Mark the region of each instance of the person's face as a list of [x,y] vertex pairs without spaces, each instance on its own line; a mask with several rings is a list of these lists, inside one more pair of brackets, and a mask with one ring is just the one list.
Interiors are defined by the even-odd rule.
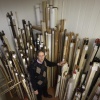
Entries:
[[45,57],[44,53],[43,52],[39,52],[37,57],[40,62],[43,62]]

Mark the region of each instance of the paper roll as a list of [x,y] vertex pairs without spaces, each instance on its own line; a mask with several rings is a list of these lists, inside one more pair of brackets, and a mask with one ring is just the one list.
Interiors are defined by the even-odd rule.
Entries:
[[72,67],[72,63],[71,63],[73,59],[74,47],[74,43],[70,43],[70,47],[69,58],[68,63],[71,71],[72,69],[71,70]]
[[56,7],[54,7],[55,11],[55,23],[57,26],[58,22],[58,8]]
[[46,10],[46,28],[48,29],[50,24],[49,19],[50,21],[50,7],[47,7]]
[[[52,49],[51,54],[52,52],[51,56],[52,58],[51,59],[53,63],[54,61],[54,49],[55,51],[54,42],[54,30],[52,30],[51,39],[52,37],[51,45],[52,43],[51,47]],[[52,67],[52,88],[54,84],[54,75],[55,77],[54,71],[54,67]]]
[[41,24],[40,25],[41,18],[40,9],[40,5],[39,4],[35,6],[36,19],[36,23],[39,27]]
[[51,62],[51,34],[47,34],[47,42],[46,40],[47,44],[47,49],[49,49],[49,59]]
[[76,81],[72,78],[70,78],[68,84],[67,89],[68,87],[67,95],[67,99],[65,100],[71,100],[72,98],[73,93],[74,89],[73,87],[75,82]]
[[50,28],[55,28],[55,10],[56,9],[52,8],[50,10]]
[[57,97],[59,93],[59,88],[61,76],[59,75],[58,74],[58,78],[56,90],[55,97]]

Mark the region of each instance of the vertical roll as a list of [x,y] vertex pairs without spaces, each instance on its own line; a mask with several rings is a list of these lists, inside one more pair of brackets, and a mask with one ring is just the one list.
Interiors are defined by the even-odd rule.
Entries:
[[80,53],[80,49],[78,48],[75,55],[75,60],[73,66],[73,71],[74,69],[77,64],[78,66],[78,61]]
[[43,41],[44,45],[46,45],[46,38],[45,34],[46,30],[46,23],[42,21],[41,23],[42,27],[42,29]]
[[63,53],[63,59],[67,60],[66,59],[66,55],[67,51],[66,53],[67,49],[66,51],[67,47],[68,37],[66,35],[65,40]]
[[61,73],[60,85],[59,89],[60,93],[59,91],[59,96],[60,100],[62,100],[63,96],[64,96],[65,88],[66,85],[65,84],[67,79],[67,75],[69,71],[69,67],[67,63],[65,63],[62,68]]
[[[23,98],[24,100],[24,97],[21,86],[19,83],[18,85],[17,88],[18,86],[18,91],[20,99]],[[17,83],[18,82],[20,81],[18,77],[18,73],[15,73],[15,77]]]
[[47,42],[46,40],[47,44],[47,49],[49,49],[49,59],[51,62],[52,57],[51,59],[51,51],[52,53],[51,46],[51,34],[48,33],[47,36]]
[[28,96],[29,100],[33,100],[31,98],[30,91],[29,91],[27,86],[26,81],[23,74],[21,75],[22,77],[22,85],[24,88]]
[[6,38],[4,34],[3,38],[10,52],[11,50],[12,52],[12,50],[7,38]]
[[[49,52],[49,55],[48,60],[51,61],[51,34],[50,34],[46,32],[46,46]],[[48,87],[52,86],[51,85],[51,68],[49,66],[47,69],[47,73],[48,83]]]
[[[51,61],[51,34],[48,34],[48,47],[47,47],[49,50],[49,61]],[[50,74],[49,78],[50,82],[50,87],[51,85],[51,79],[52,81],[51,72],[51,68],[49,68],[49,74]]]
[[67,96],[66,100],[72,100],[72,96],[74,91],[73,85],[74,86],[76,74],[74,73],[73,72],[73,77],[69,79],[68,86],[67,84],[67,88],[68,92],[67,90]]
[[55,28],[56,24],[55,26],[55,8],[50,8],[50,28]]
[[56,90],[55,97],[57,97],[59,93],[59,89],[61,77],[62,76],[58,75],[57,85],[56,86]]
[[26,25],[26,30],[27,42],[31,43],[30,42],[31,40],[30,37],[30,30],[28,25]]
[[72,62],[74,51],[74,43],[70,43],[70,46],[69,57],[68,63],[70,68],[70,72],[72,69]]
[[33,57],[33,48],[31,44],[30,46],[30,61],[32,61]]
[[[52,56],[52,62],[54,62],[54,49],[55,51],[54,42],[54,30],[52,30],[51,39],[52,39],[51,44],[51,48],[52,52],[50,53],[52,53],[51,58]],[[52,75],[51,73],[52,77],[52,88],[54,84],[54,74],[55,76],[54,71],[54,67],[51,68],[52,72]]]
[[46,10],[46,28],[49,29],[50,21],[50,7],[47,7]]
[[88,45],[84,45],[81,57],[79,65],[80,69],[83,70],[83,65],[86,53],[87,53],[88,49]]
[[26,44],[27,46],[26,39],[25,32],[26,31],[22,30],[22,35],[24,46],[24,51],[26,48]]
[[54,45],[55,47],[54,57],[56,58],[54,58],[57,63],[58,57],[58,41],[59,43],[58,39],[59,40],[58,36],[59,38],[58,34],[59,36],[58,32],[60,31],[56,30],[55,31],[55,36],[53,37],[55,37],[54,41],[55,39],[54,43],[56,44]]
[[58,7],[54,7],[55,11],[55,24],[58,25]]
[[40,25],[41,20],[40,7],[40,5],[38,3],[35,7],[36,19],[36,25],[40,26],[41,24]]
[[46,22],[46,12],[45,14],[46,11],[45,10],[47,6],[47,1],[43,1],[42,4],[43,16],[43,21]]

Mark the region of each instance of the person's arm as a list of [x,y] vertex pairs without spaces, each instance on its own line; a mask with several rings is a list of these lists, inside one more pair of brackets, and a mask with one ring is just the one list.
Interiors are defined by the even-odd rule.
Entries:
[[36,81],[35,76],[35,72],[36,74],[34,66],[32,63],[29,67],[30,67],[29,70],[30,76],[30,80],[32,84],[32,86],[35,92],[37,89]]
[[45,59],[47,66],[51,67],[56,66],[58,66],[58,63],[52,62],[46,59]]

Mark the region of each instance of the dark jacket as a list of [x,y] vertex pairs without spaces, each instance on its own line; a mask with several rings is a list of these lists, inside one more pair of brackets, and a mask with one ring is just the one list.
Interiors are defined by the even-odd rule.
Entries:
[[32,63],[31,64],[29,67],[30,78],[32,85],[33,89],[36,90],[37,90],[38,87],[41,87],[45,85],[46,83],[47,85],[47,66],[51,67],[56,66],[57,66],[57,63],[51,62],[46,59],[45,58],[42,64],[41,64],[36,61],[38,60],[36,60]]

